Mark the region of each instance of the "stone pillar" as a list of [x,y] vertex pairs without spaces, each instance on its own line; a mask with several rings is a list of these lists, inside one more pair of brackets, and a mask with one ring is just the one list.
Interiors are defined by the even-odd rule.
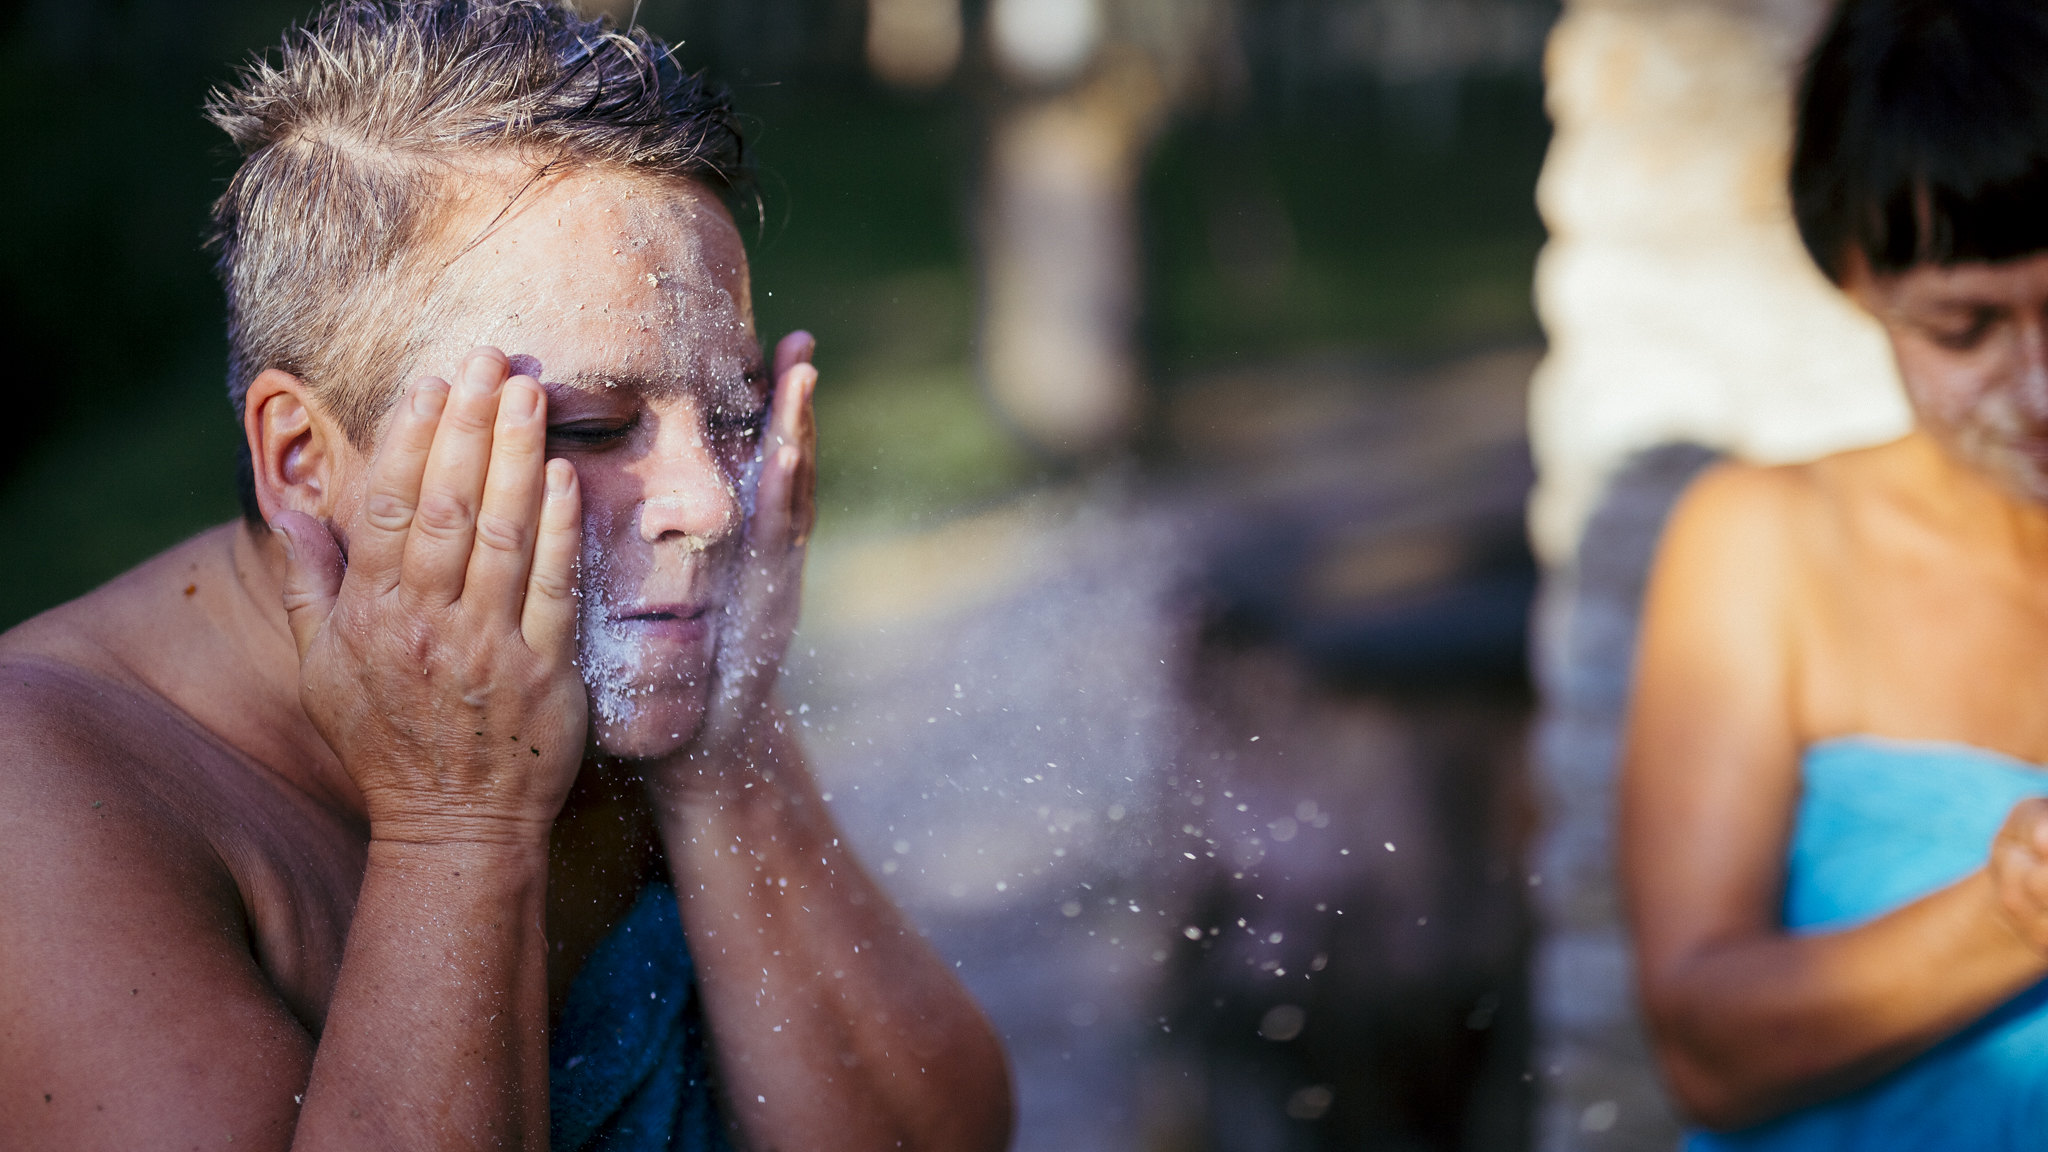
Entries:
[[1557,130],[1538,188],[1539,205],[1552,237],[1539,262],[1536,297],[1552,350],[1533,382],[1532,430],[1541,476],[1531,521],[1541,554],[1552,563],[1565,563],[1608,475],[1633,452],[1660,442],[1687,439],[1769,462],[1799,459],[1898,435],[1908,420],[1880,331],[1828,285],[1806,256],[1792,224],[1785,184],[1795,73],[1826,6],[1822,0],[1574,0],[1552,34],[1547,60],[1548,104]]
[[1678,1133],[1642,1041],[1613,867],[1613,780],[1642,578],[1671,499],[1712,452],[1783,462],[1895,437],[1909,422],[1880,330],[1832,289],[1806,258],[1791,220],[1785,185],[1795,74],[1827,8],[1823,0],[1567,0],[1547,55],[1548,104],[1557,130],[1537,193],[1552,238],[1539,263],[1536,297],[1551,347],[1532,384],[1531,427],[1540,480],[1531,508],[1531,532],[1548,572],[1535,641],[1545,709],[1535,756],[1546,820],[1531,879],[1545,931],[1537,959],[1541,1149],[1668,1149]]

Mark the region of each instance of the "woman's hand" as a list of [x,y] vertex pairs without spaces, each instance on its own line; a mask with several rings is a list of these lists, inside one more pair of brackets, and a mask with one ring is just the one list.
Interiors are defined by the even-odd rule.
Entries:
[[2022,941],[2043,957],[2048,959],[2048,798],[2034,798],[2022,801],[2014,806],[1992,845],[1987,867],[2003,921]]
[[573,467],[545,458],[546,396],[533,378],[513,375],[505,355],[488,347],[470,354],[454,388],[436,378],[421,379],[402,399],[370,470],[362,516],[351,534],[347,560],[326,528],[302,513],[281,513],[275,526],[290,558],[284,600],[301,658],[301,696],[308,715],[361,791],[374,840],[543,844],[580,765],[585,745],[586,693],[575,667],[575,569],[580,533],[579,495]]

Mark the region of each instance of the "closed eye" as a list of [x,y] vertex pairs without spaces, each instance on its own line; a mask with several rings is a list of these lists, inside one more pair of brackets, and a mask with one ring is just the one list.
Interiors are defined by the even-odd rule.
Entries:
[[622,441],[639,425],[638,417],[629,419],[587,420],[573,421],[551,426],[548,431],[549,447],[569,449],[602,447]]
[[1973,309],[1963,322],[1934,325],[1929,328],[1929,336],[1940,346],[1955,351],[1968,351],[1978,345],[2001,318],[1995,309]]

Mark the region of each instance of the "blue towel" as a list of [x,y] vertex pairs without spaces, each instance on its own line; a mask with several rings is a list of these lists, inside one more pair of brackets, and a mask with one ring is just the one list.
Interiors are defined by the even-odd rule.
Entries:
[[729,1148],[714,1097],[704,1033],[675,893],[666,883],[649,883],[622,921],[603,939],[573,980],[561,1019],[550,1043],[551,1148],[556,1152],[726,1152]]
[[[1803,762],[1803,788],[1788,863],[1783,919],[1791,931],[1836,930],[1868,920],[1958,880],[1985,863],[1990,845],[2013,805],[2030,796],[2048,794],[2048,771],[1999,754],[1964,745],[1847,738],[1810,746]],[[2048,1148],[2048,982],[2037,985],[1895,1072],[1860,1091],[1741,1132],[1690,1136],[1689,1152],[1812,1152],[1859,1149],[1931,1149],[1982,1152]]]

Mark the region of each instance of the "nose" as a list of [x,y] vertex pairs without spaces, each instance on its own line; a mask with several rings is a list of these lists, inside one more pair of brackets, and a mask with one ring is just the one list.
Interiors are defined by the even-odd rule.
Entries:
[[644,486],[639,511],[639,532],[647,543],[683,542],[702,550],[720,542],[739,529],[743,515],[735,482],[713,448],[701,415],[694,404],[681,402],[668,411],[656,414],[657,426],[652,448],[636,470]]

